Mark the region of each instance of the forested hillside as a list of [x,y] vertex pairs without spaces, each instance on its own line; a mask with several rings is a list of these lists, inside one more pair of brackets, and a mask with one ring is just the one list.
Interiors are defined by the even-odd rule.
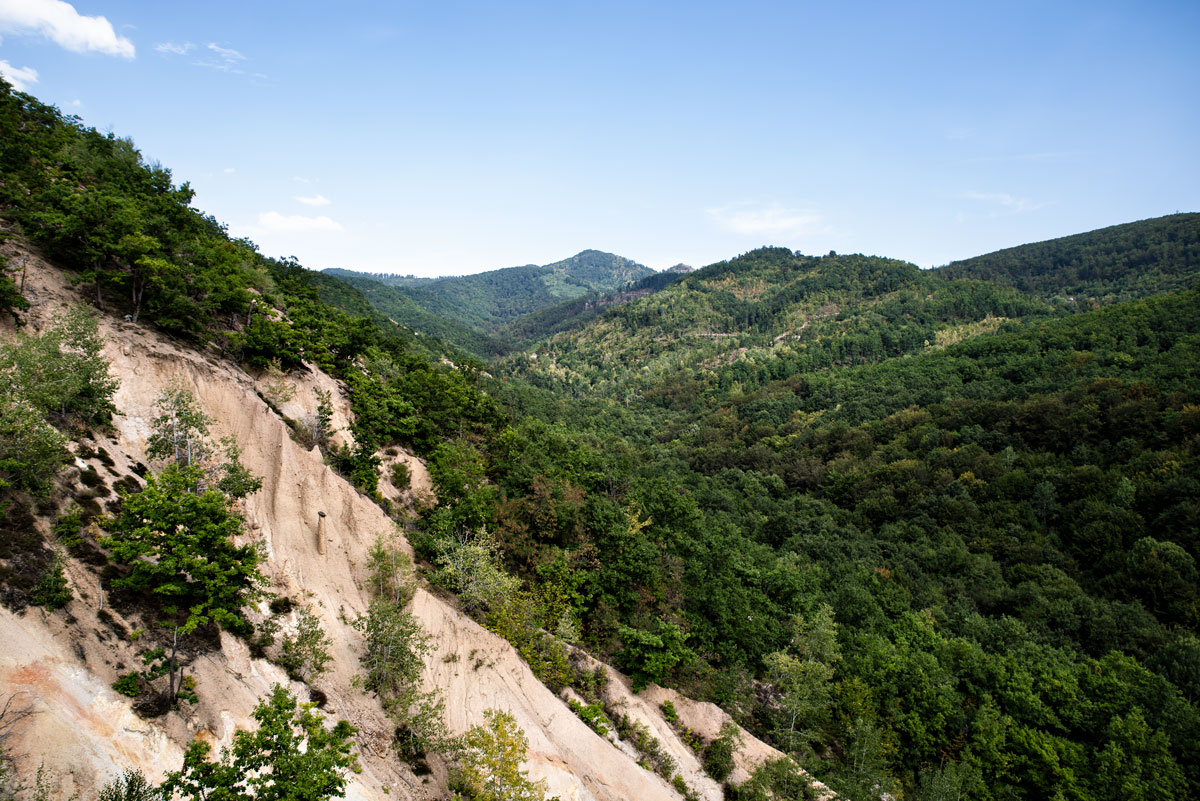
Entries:
[[[525,314],[591,293],[612,293],[652,274],[652,270],[622,257],[593,250],[587,250],[567,259],[543,266],[529,265],[490,271],[472,275],[416,282],[404,277],[364,276],[341,270],[330,270],[330,274],[350,278],[360,289],[367,278],[392,287],[434,317],[459,323],[480,333],[493,333],[504,324]],[[427,316],[421,315],[389,294],[369,295],[389,305],[380,307],[398,321],[419,330],[429,325]]]
[[1126,300],[1193,285],[1200,272],[1200,214],[1176,214],[1160,218],[1114,226],[1073,236],[1012,248],[950,264],[938,270],[946,278],[975,278],[1017,287],[1043,297],[1070,297],[1083,304]]
[[[1195,262],[1177,247],[1152,243],[1164,220],[1126,227],[1136,252],[1115,251],[1100,291],[1108,302],[1121,286],[1146,298],[1086,312],[1067,299],[862,256],[801,257],[768,248],[699,271],[664,291],[609,310],[504,362],[513,377],[508,402],[543,422],[520,422],[518,437],[475,455],[499,494],[483,517],[516,567],[541,586],[563,560],[572,565],[584,638],[654,681],[667,678],[718,700],[854,799],[892,788],[918,798],[1126,797],[1129,787],[1153,787],[1157,798],[1195,795],[1200,596],[1196,590],[1200,299],[1195,290],[1173,291]],[[1082,261],[1070,248],[1095,241],[1084,236],[1049,244],[1063,260]]]
[[[454,319],[440,316],[425,309],[398,287],[352,271],[344,270],[321,272],[321,278],[333,285],[352,286],[367,303],[369,308],[384,318],[420,334],[431,336],[480,356],[486,356],[500,351],[502,347],[497,339],[481,333]],[[323,297],[335,305],[341,305],[337,299],[323,293]]]
[[536,384],[573,393],[597,393],[612,397],[632,397],[644,392],[661,395],[670,385],[687,384],[687,392],[668,391],[674,399],[708,386],[725,392],[732,383],[756,383],[805,371],[877,361],[951,343],[981,331],[995,330],[1005,319],[1055,314],[1055,306],[1019,291],[976,280],[945,281],[906,262],[859,256],[800,257],[785,249],[765,248],[691,273],[664,290],[639,301],[611,308],[581,328],[567,330],[538,344],[537,358],[521,354],[508,361],[514,373]]
[[[1194,280],[1194,214],[1030,246],[1013,268],[994,261],[924,272],[903,261],[857,255],[802,256],[780,247],[757,250],[607,305],[590,300],[517,324],[543,340],[482,370],[443,364],[458,354],[369,313],[361,294],[292,262],[268,259],[190,206],[191,192],[125,140],[99,133],[0,83],[0,219],[70,268],[100,309],[137,318],[208,354],[254,371],[300,372],[316,364],[343,381],[353,412],[353,447],[334,447],[325,428],[307,433],[329,464],[382,504],[380,459],[401,444],[425,456],[436,491],[407,531],[426,581],[514,645],[546,686],[577,692],[573,708],[595,730],[620,731],[647,768],[675,781],[655,739],[599,700],[606,677],[571,658],[570,644],[620,665],[640,686],[663,683],[714,702],[850,799],[1186,799],[1200,796],[1200,304]],[[90,424],[86,389],[58,403],[2,393],[5,442],[29,445],[3,452],[5,597],[38,604],[21,563],[53,573],[50,547],[24,532],[40,476],[68,459],[59,430]],[[464,324],[488,328],[510,321],[530,298],[567,297],[579,287],[558,271],[513,284],[497,272],[443,296],[422,285],[430,301],[474,310]],[[811,793],[792,763],[781,760],[724,789],[728,799],[807,798]],[[682,730],[718,782],[730,779],[733,734],[707,740]],[[421,759],[429,723],[403,707],[395,737]],[[3,280],[4,308],[20,315],[20,281]],[[37,408],[41,439],[16,436]],[[119,531],[122,524],[83,510],[84,520]],[[1097,303],[1066,296],[1078,283]],[[64,349],[88,353],[86,336]],[[13,372],[37,360],[13,357]]]
[[625,303],[657,292],[673,284],[683,276],[678,272],[665,271],[647,276],[618,291],[610,292],[595,292],[536,311],[528,313],[508,323],[496,335],[505,345],[498,355],[503,355],[524,349],[553,334],[581,327],[603,312],[608,307]]

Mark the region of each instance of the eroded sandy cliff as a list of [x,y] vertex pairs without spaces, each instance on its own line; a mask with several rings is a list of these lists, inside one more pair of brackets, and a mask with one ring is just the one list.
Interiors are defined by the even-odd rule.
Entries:
[[[174,380],[191,390],[214,422],[214,439],[232,434],[241,445],[245,466],[263,478],[263,488],[243,504],[248,537],[263,542],[269,555],[264,569],[275,592],[311,604],[334,643],[329,671],[313,684],[326,696],[325,713],[356,725],[363,772],[353,776],[347,797],[355,799],[416,799],[445,797],[443,768],[418,778],[389,752],[392,727],[376,701],[352,687],[362,640],[348,622],[365,609],[369,599],[363,588],[367,551],[378,536],[395,532],[395,524],[380,508],[325,466],[318,451],[298,446],[282,418],[258,394],[255,380],[226,361],[185,348],[145,327],[104,318],[100,323],[113,373],[120,379],[114,435],[92,443],[87,454],[104,452],[108,464],[78,457],[77,467],[95,466],[110,486],[148,461],[144,452],[156,397]],[[246,644],[228,634],[192,664],[200,702],[149,722],[135,715],[128,700],[109,688],[119,674],[137,664],[138,655],[128,634],[145,621],[127,620],[107,608],[93,568],[73,561],[67,570],[76,598],[60,613],[0,611],[0,695],[17,694],[37,711],[21,728],[11,746],[27,776],[42,762],[65,798],[76,789],[85,797],[126,767],[139,767],[153,779],[180,765],[183,745],[196,736],[225,745],[238,727],[251,727],[250,711],[274,683],[288,681],[277,665],[252,657]],[[681,796],[658,776],[639,766],[630,754],[594,733],[536,678],[509,645],[434,595],[418,590],[412,608],[435,644],[424,673],[427,686],[439,688],[446,702],[446,723],[457,733],[480,721],[488,708],[509,710],[529,737],[528,770],[562,800],[677,799]],[[695,705],[657,688],[636,697],[618,676],[611,689],[630,714],[645,723],[675,759],[686,782],[705,799],[720,799],[721,789],[701,772],[697,758],[660,716],[658,703],[672,696],[691,727],[713,735],[726,717],[712,705]],[[63,276],[27,251],[30,260],[24,292],[32,304],[27,317],[35,330],[78,296]],[[351,411],[335,380],[317,371],[291,377],[297,392],[280,410],[296,420],[316,410],[318,388],[332,393],[335,425],[344,426]],[[741,762],[758,762],[778,754],[747,735]],[[415,488],[428,492],[429,480],[419,459],[399,454],[409,465]],[[307,697],[307,688],[294,683],[295,692]]]

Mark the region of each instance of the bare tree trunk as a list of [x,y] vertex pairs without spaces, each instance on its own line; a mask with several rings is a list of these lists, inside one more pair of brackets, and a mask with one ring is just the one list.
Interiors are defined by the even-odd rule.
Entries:
[[95,275],[94,279],[96,294],[96,299],[97,307],[102,311],[106,311],[103,300],[101,288],[101,269],[102,263],[98,260],[93,266],[95,270]]
[[134,307],[134,311],[132,317],[132,322],[137,324],[140,314],[140,308],[145,286],[145,279],[133,282],[131,286],[131,294]]
[[173,632],[173,639],[170,660],[169,670],[168,697],[171,703],[174,704],[178,689],[176,685],[177,664],[178,626],[176,626]]

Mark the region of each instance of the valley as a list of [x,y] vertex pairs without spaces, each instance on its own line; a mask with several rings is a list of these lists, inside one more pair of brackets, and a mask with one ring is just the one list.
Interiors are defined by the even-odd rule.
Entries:
[[205,764],[270,728],[266,700],[288,694],[324,717],[297,753],[328,739],[323,798],[798,799],[1044,799],[1187,798],[1200,794],[1200,285],[1200,213],[1173,214],[1004,250],[929,270],[893,258],[761,247],[693,271],[656,273],[626,258],[592,250],[555,263],[429,281],[307,269],[295,259],[271,259],[192,206],[192,190],[133,146],[0,83],[0,315],[0,516],[0,628],[15,645],[0,658],[0,738],[5,793],[22,798],[91,797],[131,770],[177,797],[206,797],[186,781],[235,782]]

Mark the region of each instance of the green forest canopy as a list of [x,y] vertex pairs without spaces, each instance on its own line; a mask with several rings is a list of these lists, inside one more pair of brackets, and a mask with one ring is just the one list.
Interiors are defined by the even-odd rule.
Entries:
[[645,680],[666,682],[716,702],[853,799],[896,790],[907,798],[938,799],[950,790],[971,799],[1189,797],[1200,795],[1200,602],[1196,569],[1200,489],[1200,301],[1194,286],[1195,214],[1032,246],[1022,267],[974,265],[924,273],[903,262],[862,256],[809,257],[767,248],[693,273],[657,293],[608,308],[487,369],[443,365],[441,344],[371,316],[360,294],[316,279],[294,261],[267,259],[190,206],[191,192],[123,139],[101,133],[0,85],[0,214],[73,274],[109,313],[127,313],[251,369],[318,365],[345,380],[355,412],[355,449],[329,458],[367,493],[375,490],[379,449],[403,443],[426,455],[440,495],[411,536],[420,553],[431,560],[482,528],[505,570],[521,579],[523,623],[502,603],[484,611],[487,624],[519,640],[527,660],[554,671],[555,650],[541,634],[558,630]]

